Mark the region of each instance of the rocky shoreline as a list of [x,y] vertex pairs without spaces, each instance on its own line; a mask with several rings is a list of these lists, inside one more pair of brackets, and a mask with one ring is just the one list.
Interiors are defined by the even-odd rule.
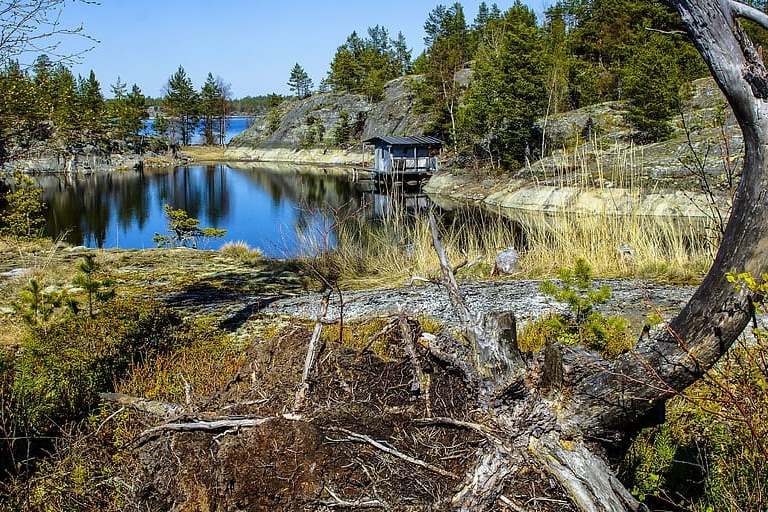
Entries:
[[7,166],[2,170],[8,173],[18,170],[25,174],[33,175],[40,174],[63,174],[82,175],[107,173],[134,170],[146,167],[162,167],[178,165],[182,165],[192,160],[181,153],[175,157],[163,153],[148,152],[141,154],[134,153],[90,154],[80,154],[72,158],[63,158],[55,152],[46,152],[14,161],[13,167]]
[[690,192],[679,190],[658,190],[646,193],[623,188],[586,188],[563,186],[541,185],[529,180],[517,179],[492,179],[447,173],[432,176],[423,189],[437,204],[449,209],[462,204],[473,203],[495,212],[500,212],[509,216],[534,212],[553,214],[590,214],[633,215],[675,218],[685,218],[706,221],[710,212],[710,202],[708,196],[700,192]]
[[364,166],[366,161],[371,158],[366,153],[356,149],[349,150],[325,148],[318,148],[302,149],[287,147],[248,147],[239,146],[235,147],[228,147],[223,154],[223,160],[228,161],[267,162],[302,164]]

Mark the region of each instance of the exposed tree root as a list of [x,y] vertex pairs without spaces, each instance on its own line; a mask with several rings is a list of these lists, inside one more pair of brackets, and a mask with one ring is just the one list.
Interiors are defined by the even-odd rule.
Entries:
[[366,435],[353,432],[343,428],[329,428],[328,430],[334,432],[340,432],[346,434],[347,438],[329,439],[329,441],[336,442],[361,442],[366,443],[386,453],[409,463],[423,468],[440,475],[455,479],[461,478],[454,473],[403,453],[396,449],[372,438]]

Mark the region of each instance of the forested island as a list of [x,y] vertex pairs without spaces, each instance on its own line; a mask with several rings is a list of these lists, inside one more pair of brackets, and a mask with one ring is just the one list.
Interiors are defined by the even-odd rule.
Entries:
[[[100,45],[81,22],[66,24],[78,7],[109,11],[113,6],[58,0],[0,1],[0,511],[454,510],[459,511],[763,511],[768,507],[768,335],[766,331],[768,180],[768,75],[762,50],[768,39],[768,5],[734,0],[560,0],[540,12],[522,2],[409,6],[425,19],[420,34],[360,18],[364,30],[344,30],[319,67],[309,52],[291,58],[280,79],[286,86],[271,92],[259,84],[233,86],[215,70],[229,57],[199,67],[184,47],[156,93],[141,89],[145,78],[128,69],[108,85],[86,51],[68,51],[71,40]],[[402,161],[430,158],[430,170],[416,179],[409,163],[383,174],[374,161],[395,145],[409,148]],[[279,10],[260,4],[266,24],[282,20]]]

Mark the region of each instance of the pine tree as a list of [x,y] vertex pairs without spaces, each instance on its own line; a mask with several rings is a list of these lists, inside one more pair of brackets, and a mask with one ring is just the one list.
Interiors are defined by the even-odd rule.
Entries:
[[[83,109],[80,103],[80,95],[77,82],[71,71],[63,65],[58,65],[50,76],[52,94],[50,98],[50,119],[56,128],[57,137],[64,146],[68,146],[79,143],[85,138],[91,138],[91,135],[82,133],[87,129],[93,130],[95,122],[93,112]],[[90,125],[84,124],[88,120],[92,121]]]
[[392,41],[393,57],[397,64],[398,70],[398,74],[402,76],[410,73],[412,68],[412,53],[408,46],[404,35],[402,32],[398,32],[397,39]]
[[345,110],[340,113],[339,119],[334,129],[333,136],[335,145],[342,146],[348,142],[352,134],[352,128],[350,124],[349,115]]
[[33,67],[33,72],[34,82],[37,89],[37,99],[42,110],[49,113],[52,109],[53,97],[54,94],[51,76],[54,67],[53,63],[48,55],[42,53],[35,61]]
[[104,302],[110,300],[115,296],[114,281],[109,278],[100,279],[99,276],[100,265],[96,262],[94,255],[88,253],[78,265],[79,272],[71,282],[76,286],[84,290],[87,295],[89,317],[94,318],[94,304],[97,302]]
[[310,95],[313,87],[313,83],[311,79],[304,69],[297,63],[296,63],[291,72],[289,80],[287,84],[293,93],[300,98],[305,98]]
[[471,58],[472,35],[467,27],[463,9],[460,3],[455,3],[449,8],[439,5],[430,13],[424,28],[426,35],[424,41],[427,46],[426,55],[420,69],[424,74],[424,79],[416,85],[417,98],[422,109],[432,113],[433,117],[430,131],[442,136],[448,136],[455,145],[457,138],[456,116],[463,89],[461,85],[456,79],[457,74]]
[[639,132],[637,138],[642,142],[651,142],[666,138],[672,131],[670,120],[679,113],[683,99],[681,90],[685,82],[679,61],[678,44],[673,38],[659,34],[650,34],[646,43],[635,50],[633,60],[624,68],[623,81],[627,96],[631,98],[628,118]]
[[364,71],[350,49],[346,44],[338,48],[330,67],[329,75],[327,80],[335,91],[354,92],[358,91],[364,76]]
[[91,70],[87,78],[78,80],[78,92],[80,113],[82,117],[82,127],[87,133],[87,137],[91,138],[100,136],[103,132],[104,124],[104,111],[105,103],[101,88],[93,70]]
[[473,30],[480,32],[484,31],[487,27],[489,20],[490,16],[490,12],[487,4],[484,0],[478,7],[478,13],[474,21],[472,26]]
[[184,145],[190,144],[197,128],[199,121],[199,96],[195,90],[191,80],[182,66],[179,66],[178,70],[170,77],[166,86],[166,94],[163,100],[163,104],[168,113],[173,119],[172,125],[174,137],[178,136],[178,140]]
[[401,32],[396,40],[389,40],[387,29],[378,25],[368,29],[368,36],[362,40],[355,31],[348,37],[346,42],[338,48],[331,63],[327,79],[333,90],[367,95],[373,101],[379,100],[383,95],[384,85],[388,81],[411,71],[411,53]]
[[534,12],[517,0],[500,21],[488,28],[498,32],[499,45],[483,44],[479,50],[473,68],[473,81],[467,93],[461,113],[462,130],[472,145],[494,162],[500,162],[508,168],[515,168],[524,163],[526,144],[530,141],[534,120],[543,113],[547,105],[546,72],[547,66],[541,31],[537,26]]
[[131,91],[127,93],[127,85],[118,77],[116,83],[111,86],[114,98],[108,102],[108,114],[112,122],[112,134],[114,138],[121,140],[129,140],[137,137],[144,126],[144,121],[147,117],[146,110],[146,98],[136,84],[133,85]]
[[115,99],[119,100],[124,99],[127,94],[127,84],[124,82],[122,82],[120,76],[118,76],[116,82],[110,86],[113,95]]
[[214,77],[212,73],[208,73],[206,81],[201,89],[200,98],[200,107],[203,124],[203,132],[205,144],[209,145],[213,145],[215,141],[214,133],[216,128],[217,115],[220,109],[223,93],[218,82]]
[[33,133],[40,133],[39,127],[46,117],[39,107],[39,103],[35,83],[17,62],[9,62],[0,72],[0,128],[0,167],[13,158],[19,153],[19,148],[29,147]]

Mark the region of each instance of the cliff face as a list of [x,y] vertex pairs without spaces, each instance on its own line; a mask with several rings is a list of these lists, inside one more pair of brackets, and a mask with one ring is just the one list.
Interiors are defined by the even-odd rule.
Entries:
[[280,121],[277,128],[271,134],[268,130],[267,115],[259,117],[250,128],[232,140],[230,147],[233,151],[262,150],[271,148],[298,149],[310,131],[322,136],[313,143],[319,147],[332,144],[334,131],[339,122],[342,112],[347,112],[354,133],[353,142],[376,135],[422,135],[428,120],[428,115],[414,112],[414,96],[407,82],[419,79],[412,76],[395,79],[386,84],[383,99],[378,102],[370,102],[365,96],[354,94],[332,93],[317,94],[304,99],[288,101],[279,107]]
[[537,137],[533,144],[538,151],[543,139],[548,156],[535,162],[518,173],[516,177],[530,179],[532,175],[545,184],[555,184],[562,176],[578,172],[605,174],[612,170],[621,169],[621,173],[661,186],[686,189],[699,189],[698,180],[691,177],[693,167],[701,165],[707,174],[717,178],[726,172],[725,165],[737,168],[743,152],[743,142],[740,129],[725,99],[712,78],[704,78],[692,82],[689,87],[690,95],[682,106],[682,113],[670,120],[671,138],[651,144],[639,145],[632,142],[635,133],[626,116],[628,105],[624,102],[607,102],[539,119],[536,124]]

